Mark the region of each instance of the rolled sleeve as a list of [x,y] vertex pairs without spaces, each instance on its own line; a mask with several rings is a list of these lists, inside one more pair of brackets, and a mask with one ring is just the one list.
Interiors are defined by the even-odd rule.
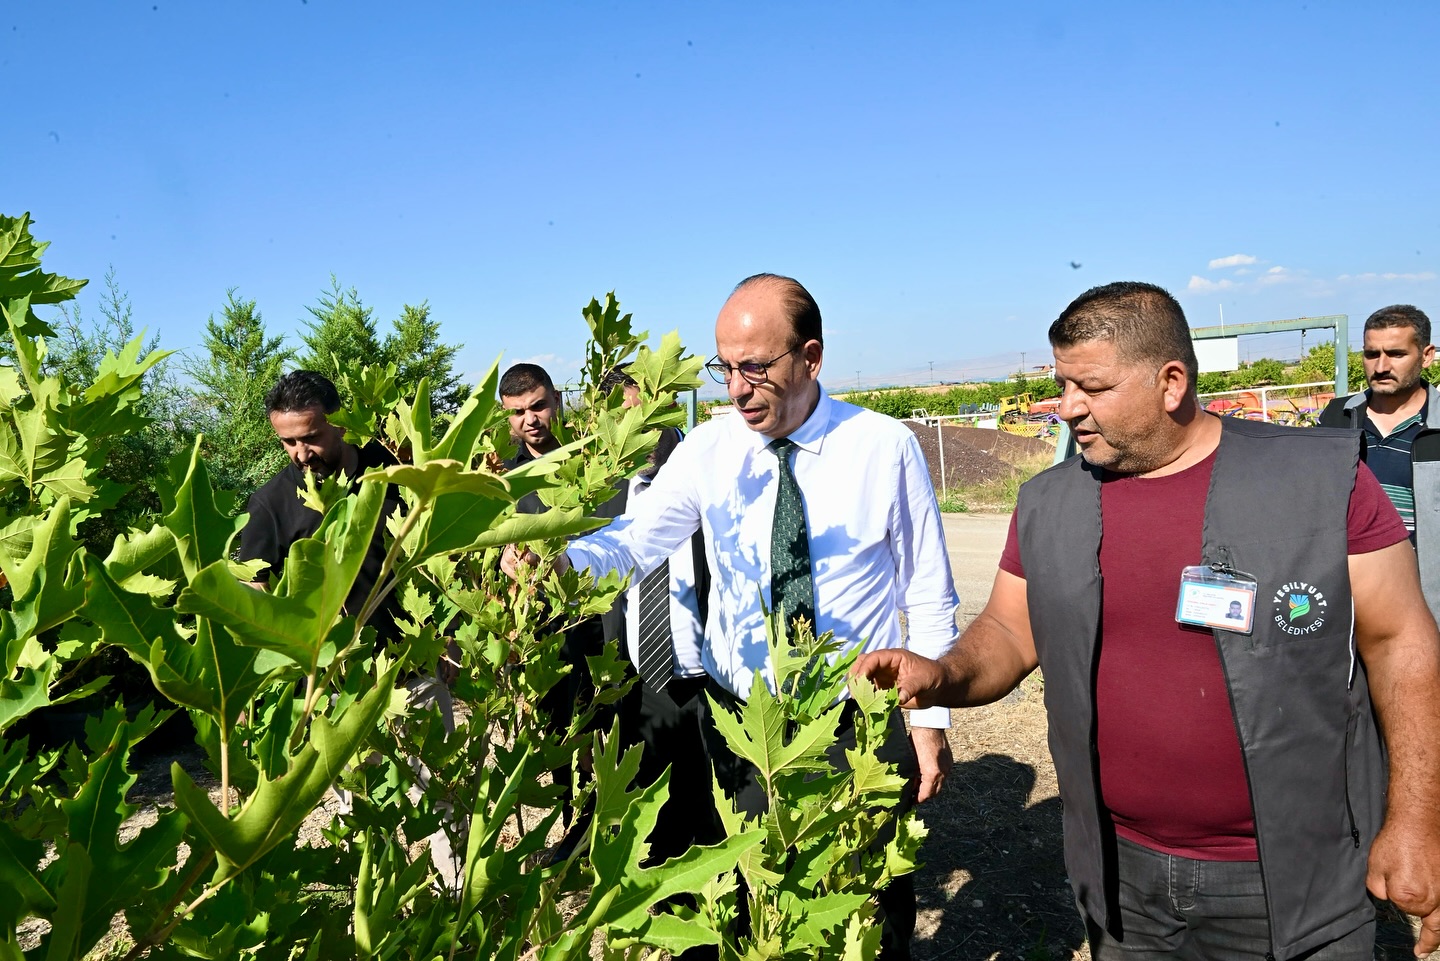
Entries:
[[921,709],[913,709],[908,712],[909,721],[912,727],[947,729],[951,726],[950,709],[945,707],[932,707]]

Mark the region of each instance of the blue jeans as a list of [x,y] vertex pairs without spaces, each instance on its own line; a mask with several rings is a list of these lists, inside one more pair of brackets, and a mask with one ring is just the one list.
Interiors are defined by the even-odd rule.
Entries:
[[[1140,959],[1188,959],[1192,961],[1229,961],[1243,959],[1262,961],[1270,957],[1269,921],[1258,862],[1203,861],[1164,854],[1118,838],[1120,937],[1116,938],[1085,918],[1093,961],[1136,961]],[[1304,961],[1370,961],[1374,953],[1375,923],[1373,919],[1359,929],[1303,955]]]

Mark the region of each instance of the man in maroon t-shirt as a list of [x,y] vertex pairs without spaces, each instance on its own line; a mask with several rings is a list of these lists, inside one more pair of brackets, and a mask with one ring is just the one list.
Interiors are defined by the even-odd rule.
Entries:
[[[1221,419],[1203,412],[1195,392],[1195,358],[1182,312],[1168,292],[1147,284],[1114,284],[1082,294],[1050,329],[1063,416],[1090,466],[1099,469],[1098,654],[1089,691],[1100,818],[1113,835],[1104,867],[1070,864],[1070,873],[1104,874],[1115,904],[1107,929],[1087,916],[1093,958],[1273,958],[1271,921],[1259,861],[1252,779],[1263,774],[1248,772],[1216,631],[1252,633],[1232,623],[1237,604],[1242,617],[1266,618],[1249,575],[1197,567],[1209,538],[1206,508],[1222,433]],[[1440,709],[1432,693],[1440,686],[1440,637],[1421,595],[1415,561],[1403,523],[1364,463],[1345,479],[1350,488],[1344,543],[1354,612],[1353,647],[1363,663],[1390,757],[1390,787],[1384,825],[1369,850],[1368,888],[1424,921],[1417,955],[1440,947]],[[900,691],[904,706],[987,704],[1008,693],[1038,664],[1030,603],[1044,603],[1050,585],[1028,587],[1020,549],[1025,533],[1014,518],[988,605],[953,649],[939,662],[898,650],[871,653],[858,660],[855,671]],[[1373,949],[1374,924],[1332,919],[1312,925],[1311,947],[1274,950],[1281,958],[1368,959]],[[1031,558],[1051,556],[1043,529],[1029,537]],[[1317,877],[1292,877],[1303,904]],[[1181,569],[1189,567],[1195,591],[1182,597]],[[1194,599],[1213,598],[1208,615],[1186,607]],[[1302,584],[1289,602],[1292,610],[1309,601]],[[1305,735],[1305,719],[1296,717],[1288,734]]]

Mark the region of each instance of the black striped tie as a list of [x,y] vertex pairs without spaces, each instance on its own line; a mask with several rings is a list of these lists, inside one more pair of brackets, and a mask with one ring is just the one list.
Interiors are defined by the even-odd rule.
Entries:
[[669,564],[667,560],[645,577],[639,587],[638,656],[637,671],[647,687],[656,692],[663,691],[673,675],[674,661],[670,614]]

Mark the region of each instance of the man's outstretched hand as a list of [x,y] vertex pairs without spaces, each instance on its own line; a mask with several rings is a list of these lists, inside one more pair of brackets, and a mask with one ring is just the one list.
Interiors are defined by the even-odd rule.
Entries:
[[935,706],[936,697],[944,683],[945,673],[938,662],[906,650],[893,648],[869,652],[860,656],[850,670],[851,675],[866,677],[880,689],[897,689],[900,707],[909,709]]
[[[516,549],[515,545],[506,545],[502,551],[500,564],[502,571],[513,580],[519,580],[521,567],[534,568],[540,564],[542,559],[538,554],[528,549],[521,551]],[[565,573],[571,566],[568,557],[562,553],[554,559],[553,566],[557,573]]]

